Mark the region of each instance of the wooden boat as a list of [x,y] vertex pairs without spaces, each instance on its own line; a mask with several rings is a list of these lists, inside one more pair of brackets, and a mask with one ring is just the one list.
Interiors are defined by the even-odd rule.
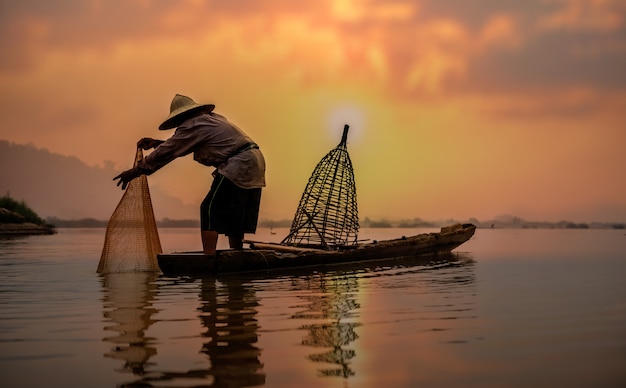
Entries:
[[273,270],[305,267],[318,268],[341,264],[372,261],[394,258],[402,258],[429,255],[434,256],[447,254],[473,237],[476,227],[472,224],[457,224],[441,228],[441,232],[419,234],[414,236],[382,241],[376,241],[358,244],[352,247],[330,250],[279,244],[248,241],[250,248],[241,250],[220,250],[215,257],[207,256],[200,252],[177,252],[157,255],[159,267],[165,275],[201,275]]

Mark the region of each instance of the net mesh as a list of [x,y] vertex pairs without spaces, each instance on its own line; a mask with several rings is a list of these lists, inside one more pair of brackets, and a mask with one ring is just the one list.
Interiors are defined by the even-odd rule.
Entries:
[[302,196],[292,223],[289,235],[281,242],[285,244],[300,245],[321,246],[325,248],[333,248],[356,245],[359,226],[355,184],[353,168],[347,148],[347,135],[349,126],[345,125],[341,142],[322,159],[315,168],[310,178]]
[[[152,205],[147,179],[144,174],[129,183],[120,201],[112,215],[107,225],[103,249],[97,271],[99,273],[131,272],[148,271],[159,271],[157,259],[157,254],[162,252]],[[141,149],[137,149],[134,166],[144,157]]]

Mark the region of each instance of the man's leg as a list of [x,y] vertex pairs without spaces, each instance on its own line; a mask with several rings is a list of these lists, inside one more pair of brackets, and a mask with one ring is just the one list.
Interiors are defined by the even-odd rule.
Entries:
[[201,238],[204,254],[215,256],[218,237],[218,232],[216,231],[212,221],[212,210],[215,211],[215,209],[212,209],[222,180],[221,176],[215,178],[212,184],[210,190],[200,205],[200,220]]
[[218,232],[214,231],[206,230],[201,230],[201,237],[203,248],[204,254],[214,256],[216,255],[216,249],[218,237]]
[[229,242],[230,248],[234,249],[239,250],[243,249],[243,235],[233,236],[229,235],[228,238],[229,238]]

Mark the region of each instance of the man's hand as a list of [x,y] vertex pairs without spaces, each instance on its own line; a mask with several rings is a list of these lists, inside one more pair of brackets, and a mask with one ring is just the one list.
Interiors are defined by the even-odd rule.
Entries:
[[154,148],[155,148],[164,142],[163,140],[154,139],[152,138],[144,137],[137,142],[137,147],[142,149],[144,150],[148,150]]
[[125,171],[120,174],[114,178],[113,179],[114,181],[118,179],[117,186],[121,186],[122,190],[125,190],[129,183],[134,179],[140,176],[141,174],[140,170],[137,168],[132,168],[130,169]]

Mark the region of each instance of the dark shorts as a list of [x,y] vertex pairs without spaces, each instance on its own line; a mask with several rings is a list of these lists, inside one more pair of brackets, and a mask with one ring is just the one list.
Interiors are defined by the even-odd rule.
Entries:
[[201,204],[200,209],[201,230],[209,230],[230,236],[243,236],[244,233],[254,233],[256,230],[260,205],[261,193],[261,188],[247,189],[240,188],[227,178],[220,174],[216,174],[209,192]]

